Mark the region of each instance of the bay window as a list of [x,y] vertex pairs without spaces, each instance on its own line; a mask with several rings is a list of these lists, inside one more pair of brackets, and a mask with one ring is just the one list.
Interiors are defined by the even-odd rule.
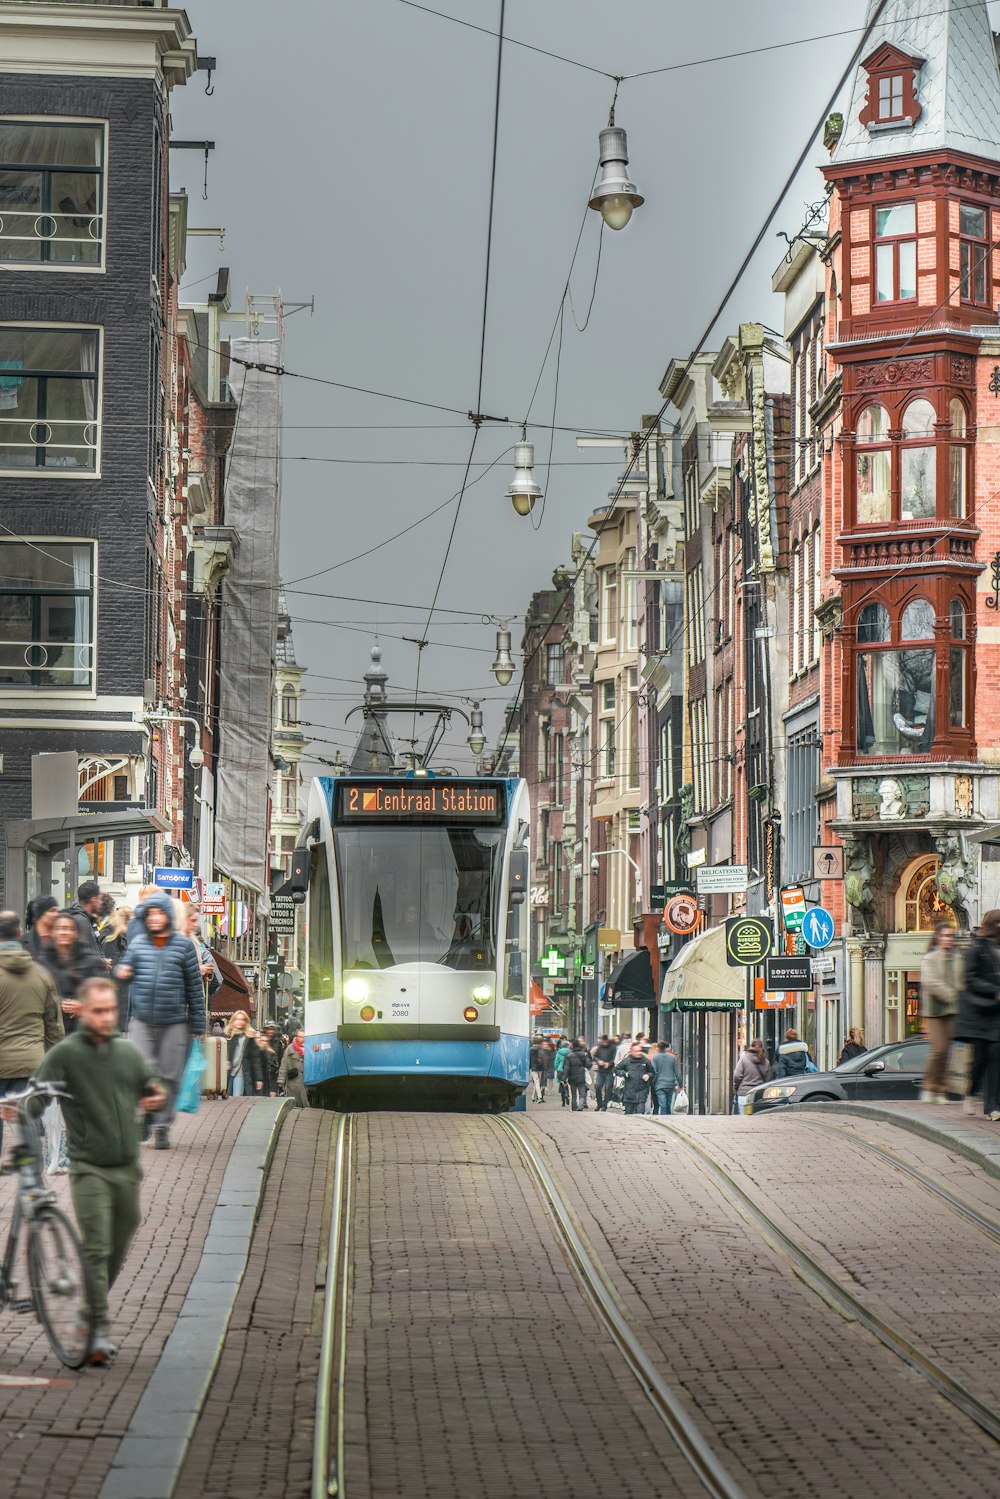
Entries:
[[966,728],[968,656],[965,608],[960,600],[954,598],[949,605],[949,619],[951,643],[949,647],[949,728]]
[[0,326],[0,469],[74,473],[97,472],[100,430],[99,411],[100,400],[99,377],[100,331],[92,329],[10,324]]
[[942,404],[942,417],[930,397],[915,394],[902,397],[898,407],[891,411],[878,404],[866,405],[857,417],[854,444],[854,518],[857,525],[883,525],[888,523],[967,520],[971,480],[970,472],[972,448],[968,412],[963,400],[955,397]]
[[962,204],[959,208],[961,297],[963,301],[989,306],[987,269],[990,251],[987,233],[986,211],[982,208]]
[[857,423],[856,442],[856,508],[858,524],[868,524],[889,521],[891,511],[891,451],[888,415],[882,406],[871,405],[863,411]]
[[0,541],[0,691],[49,690],[93,690],[94,680],[94,545],[88,542],[39,541]]
[[950,517],[963,520],[966,516],[966,500],[968,481],[968,453],[966,409],[962,401],[953,398],[949,407],[951,435],[954,440],[949,448],[949,489]]
[[102,268],[104,248],[104,178],[106,126],[101,122],[0,118],[0,264],[12,266],[84,269]]
[[936,453],[934,443],[936,417],[933,406],[926,398],[909,402],[904,412],[900,452],[901,520],[933,518],[936,514]]

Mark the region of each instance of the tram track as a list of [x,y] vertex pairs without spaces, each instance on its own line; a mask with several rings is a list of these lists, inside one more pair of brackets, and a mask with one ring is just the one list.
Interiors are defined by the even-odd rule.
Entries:
[[580,1291],[635,1377],[645,1395],[708,1494],[715,1499],[746,1499],[745,1492],[720,1461],[681,1398],[676,1394],[643,1349],[640,1336],[618,1298],[598,1258],[585,1239],[534,1142],[522,1128],[507,1116],[494,1119],[494,1126],[511,1139],[548,1214],[556,1238],[576,1278]]
[[809,1127],[852,1144],[864,1152],[880,1159],[917,1182],[927,1191],[946,1203],[996,1243],[1000,1243],[1000,1218],[978,1207],[953,1190],[937,1176],[908,1161],[889,1146],[862,1137],[849,1128],[842,1128],[836,1123],[809,1117],[807,1121]]
[[[1000,1413],[986,1404],[911,1339],[907,1332],[875,1309],[821,1263],[800,1240],[792,1235],[745,1190],[727,1166],[683,1129],[659,1119],[645,1121],[668,1134],[693,1156],[721,1193],[759,1231],[764,1239],[788,1262],[802,1281],[842,1316],[863,1326],[992,1439],[1000,1443]],[[955,1208],[960,1202],[963,1215],[986,1218],[942,1185],[933,1189]],[[920,1180],[917,1167],[908,1173]]]
[[321,1342],[314,1422],[311,1499],[344,1499],[344,1399],[347,1352],[347,1329],[349,1286],[353,1156],[356,1128],[354,1115],[341,1114],[338,1119],[333,1147],[334,1170],[326,1264],[323,1279],[324,1299]]

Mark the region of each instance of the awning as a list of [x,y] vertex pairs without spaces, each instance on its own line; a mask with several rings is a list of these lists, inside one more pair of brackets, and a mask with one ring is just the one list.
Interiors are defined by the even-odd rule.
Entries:
[[232,1014],[239,1009],[252,1012],[253,1006],[250,989],[240,969],[225,955],[214,949],[210,949],[213,961],[218,971],[221,982],[208,1001],[209,1012],[213,1014]]
[[652,1007],[656,1002],[649,949],[643,947],[628,953],[615,969],[605,987],[605,1004],[614,1007]]
[[725,947],[725,928],[721,926],[702,933],[687,942],[676,956],[665,973],[661,997],[661,1009],[686,1011],[735,1010],[743,1008],[746,1000],[746,969],[731,966],[727,963]]

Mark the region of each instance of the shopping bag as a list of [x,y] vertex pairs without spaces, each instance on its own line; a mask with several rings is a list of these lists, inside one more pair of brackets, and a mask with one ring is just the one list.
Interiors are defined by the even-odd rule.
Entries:
[[175,1108],[178,1112],[195,1113],[200,1105],[202,1094],[201,1081],[206,1065],[200,1041],[193,1039],[188,1055],[175,1102]]
[[673,1114],[687,1114],[689,1111],[689,1101],[687,1093],[682,1087],[675,1093],[672,1106],[672,1110]]

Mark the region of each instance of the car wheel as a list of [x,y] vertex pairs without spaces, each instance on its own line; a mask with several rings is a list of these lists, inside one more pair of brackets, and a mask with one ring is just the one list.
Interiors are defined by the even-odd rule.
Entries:
[[836,1095],[820,1093],[810,1093],[807,1098],[802,1100],[802,1102],[829,1101],[844,1101],[837,1098]]

